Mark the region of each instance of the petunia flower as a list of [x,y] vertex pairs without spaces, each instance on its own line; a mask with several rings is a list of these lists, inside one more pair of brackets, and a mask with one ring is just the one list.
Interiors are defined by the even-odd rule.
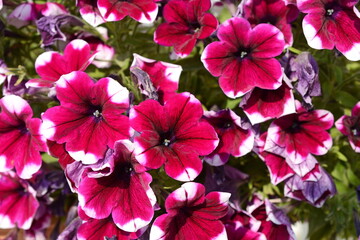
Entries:
[[213,111],[209,111],[205,112],[203,118],[212,125],[215,129],[218,135],[219,139],[219,144],[215,150],[211,154],[204,157],[204,160],[211,165],[216,166],[224,165],[228,160],[231,155],[235,157],[240,157],[245,155],[250,152],[253,148],[254,142],[254,131],[250,128],[246,127],[246,124],[242,124],[240,117],[234,112],[232,110],[226,109],[227,110]]
[[1,110],[0,115],[0,172],[5,172],[15,167],[17,173],[20,178],[27,179],[31,178],[40,168],[42,163],[40,151],[46,151],[46,147],[45,140],[41,134],[39,128],[40,128],[41,120],[37,118],[32,118],[33,112],[28,103],[23,99],[14,95],[8,95],[0,99],[0,106]]
[[99,10],[97,5],[97,1],[89,0],[78,0],[76,1],[76,5],[79,9],[79,12],[83,19],[87,22],[94,27],[95,27],[107,21],[103,18]]
[[163,106],[157,101],[150,99],[145,101],[134,107],[130,110],[130,119],[131,125],[140,135],[135,138],[135,151],[136,157],[140,164],[152,169],[156,169],[164,165],[165,172],[171,177],[180,181],[190,181],[199,175],[202,169],[202,163],[198,155],[206,155],[212,152],[217,146],[219,141],[216,133],[212,126],[208,123],[200,120],[203,114],[201,103],[192,95],[188,93],[182,93],[172,96]]
[[260,24],[253,28],[251,28],[250,24],[247,20],[235,17],[224,22],[219,28],[217,34],[220,41],[209,44],[202,53],[201,60],[208,71],[214,76],[219,77],[219,84],[224,93],[231,98],[241,97],[246,93],[257,87],[264,89],[276,89],[281,86],[282,74],[281,65],[274,57],[278,56],[283,51],[285,44],[283,35],[279,29],[269,24]]
[[329,198],[335,195],[337,191],[334,183],[331,177],[323,168],[319,167],[318,169],[314,169],[315,171],[319,171],[320,175],[317,175],[316,179],[306,180],[297,175],[295,175],[287,180],[285,184],[284,191],[285,196],[301,201],[305,201],[318,208],[322,207],[325,201]]
[[240,12],[239,17],[242,17],[248,20],[253,27],[259,24],[264,23],[269,23],[273,25],[279,29],[283,33],[286,44],[286,46],[291,46],[293,42],[293,37],[291,29],[291,23],[297,18],[299,11],[295,5],[285,5],[284,0],[245,0],[247,1],[242,1],[239,7]]
[[[109,159],[113,171],[107,176],[99,176],[87,174],[81,181],[78,191],[79,197],[79,203],[82,209],[89,217],[97,219],[104,219],[111,215],[116,226],[124,231],[131,232],[135,232],[149,224],[152,219],[154,212],[154,206],[156,202],[155,196],[152,190],[149,186],[152,180],[151,175],[145,172],[146,169],[137,162],[133,154],[134,146],[130,141],[119,141],[115,143],[114,150],[109,150],[112,152],[105,157]],[[104,195],[108,197],[104,202]]]
[[158,11],[158,7],[156,3],[152,0],[138,0],[126,1],[104,0],[98,0],[98,8],[101,14],[106,21],[121,21],[124,17],[129,16],[135,20],[141,23],[152,23],[155,19],[157,15]]
[[[164,102],[168,95],[172,95],[178,90],[178,86],[181,72],[182,72],[182,67],[179,65],[169,63],[155,60],[146,58],[137,54],[133,54],[134,59],[131,65],[131,69],[137,67],[141,69],[146,72],[149,76],[150,80],[156,91],[160,102]],[[145,89],[143,89],[141,93],[146,94]]]
[[21,229],[29,229],[31,225],[34,218],[36,212],[39,206],[39,202],[36,198],[36,192],[27,181],[18,178],[14,171],[9,171],[5,173],[0,173],[0,228],[5,229],[17,227]]
[[345,115],[339,118],[335,123],[336,128],[343,134],[348,137],[349,142],[352,148],[355,152],[360,153],[360,102],[358,102],[353,108],[351,112],[351,116],[349,116]]
[[57,80],[63,75],[70,73],[73,71],[84,71],[92,61],[96,54],[91,52],[91,46],[84,40],[77,39],[70,42],[66,47],[63,55],[57,52],[53,51],[49,51],[45,52],[38,56],[35,62],[35,67],[36,71],[41,78],[39,79],[33,79],[29,80],[26,84],[27,87],[52,87]]
[[309,154],[322,155],[326,154],[332,145],[332,139],[329,133],[326,131],[332,127],[334,121],[333,116],[329,111],[323,110],[315,110],[307,112],[304,108],[303,109],[298,101],[297,104],[297,113],[287,115],[273,121],[268,130],[266,141],[264,149],[266,151],[281,155],[296,164],[298,164],[306,160]]
[[41,131],[48,140],[55,141],[60,144],[66,143],[65,147],[71,157],[86,164],[96,163],[99,159],[103,158],[108,147],[113,148],[116,141],[122,139],[128,139],[132,133],[127,116],[122,115],[129,107],[128,90],[122,86],[112,78],[103,78],[95,83],[86,73],[79,71],[74,72],[64,75],[57,81],[56,88],[57,97],[62,105],[50,108],[42,115],[43,123],[41,127]]
[[160,239],[164,240],[183,239],[195,240],[199,239],[226,240],[228,239],[226,233],[225,228],[220,219],[226,215],[228,211],[227,202],[230,196],[230,193],[220,192],[211,192],[206,195],[204,186],[198,183],[193,182],[189,182],[183,184],[180,188],[171,193],[167,198],[165,202],[165,206],[167,213],[159,216],[153,224],[150,233],[150,240],[155,240]]
[[174,52],[181,57],[185,57],[191,53],[196,44],[198,39],[204,39],[210,36],[216,29],[218,25],[217,19],[211,13],[206,13],[211,7],[211,0],[191,0],[187,1],[179,0],[172,0],[167,3],[164,8],[163,13],[166,22],[159,25],[154,34],[154,41],[160,45],[169,46],[174,46]]
[[334,47],[338,50],[348,59],[352,61],[356,61],[360,60],[360,32],[358,28],[359,24],[360,24],[359,13],[355,6],[358,1],[338,0],[298,0],[297,3],[298,9],[306,15],[303,20],[302,24],[305,37],[310,47],[317,49],[333,49]]
[[285,81],[281,85],[278,89],[272,90],[268,90],[259,88],[255,88],[250,92],[245,95],[242,99],[240,103],[240,107],[242,108],[252,124],[257,124],[268,120],[274,118],[278,118],[288,114],[295,113],[295,101],[292,90]]

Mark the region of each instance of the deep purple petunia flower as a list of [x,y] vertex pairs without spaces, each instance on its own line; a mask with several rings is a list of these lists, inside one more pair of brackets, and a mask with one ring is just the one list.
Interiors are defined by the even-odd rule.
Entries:
[[[156,202],[155,195],[149,185],[152,180],[151,175],[145,172],[146,169],[137,162],[133,154],[134,146],[129,140],[115,142],[114,150],[109,150],[113,154],[107,154],[106,159],[108,157],[112,170],[107,176],[97,176],[96,170],[92,175],[89,173],[82,179],[78,190],[80,206],[89,217],[97,219],[104,219],[111,215],[116,226],[124,231],[131,232],[135,232],[149,224],[154,214],[154,206]],[[104,194],[106,197],[106,201],[104,201]]]
[[335,47],[348,59],[352,61],[356,61],[360,60],[360,22],[359,13],[355,6],[358,1],[354,0],[298,0],[297,5],[300,11],[307,14],[304,18],[302,23],[304,34],[310,47],[317,49],[332,49]]
[[66,47],[63,56],[57,52],[53,51],[49,51],[45,52],[38,56],[35,62],[35,68],[41,79],[33,79],[29,80],[26,84],[27,87],[52,87],[57,80],[63,75],[70,73],[73,71],[84,71],[92,61],[96,55],[93,53],[91,53],[91,49],[89,44],[83,40],[77,39],[70,42]]
[[202,169],[202,163],[198,155],[206,155],[212,152],[218,144],[219,140],[215,131],[211,125],[201,119],[203,112],[200,102],[192,95],[188,93],[181,93],[174,96],[170,99],[162,106],[159,102],[150,99],[141,103],[130,110],[130,116],[131,126],[141,134],[135,138],[135,151],[137,160],[143,165],[152,169],[156,169],[164,165],[165,171],[170,177],[180,181],[190,181],[199,175]]
[[[297,113],[287,115],[273,121],[268,130],[267,137],[264,150],[276,154],[281,155],[296,164],[298,164],[306,160],[309,154],[322,155],[326,154],[332,145],[332,139],[330,135],[326,130],[331,128],[334,121],[333,116],[329,111],[323,110],[315,110],[307,112],[304,108],[301,107],[299,102],[297,102]],[[279,151],[283,151],[282,155]]]
[[205,189],[203,185],[193,182],[183,183],[181,187],[170,194],[165,201],[165,205],[167,213],[159,216],[155,221],[152,226],[150,234],[150,240],[156,240],[160,239],[165,240],[181,239],[196,240],[208,239],[215,240],[227,240],[225,228],[221,221],[219,219],[227,215],[228,209],[227,202],[231,194],[223,192],[211,192],[205,196]]
[[0,173],[0,228],[5,229],[17,227],[23,229],[29,229],[31,225],[34,218],[36,212],[39,206],[39,203],[36,198],[36,192],[30,185],[27,181],[18,178],[18,176],[13,171],[9,171],[5,173]]
[[242,96],[256,87],[264,89],[276,89],[281,86],[282,74],[280,63],[274,57],[278,56],[283,51],[285,44],[283,35],[279,29],[269,24],[260,24],[253,28],[251,28],[250,24],[247,20],[235,17],[224,22],[219,28],[217,34],[221,42],[214,42],[208,45],[204,50],[201,57],[202,62],[208,71],[214,76],[219,77],[219,84],[221,88],[228,97],[234,98]]
[[291,46],[293,42],[293,36],[291,30],[291,24],[297,17],[299,12],[296,6],[291,4],[286,6],[284,0],[245,0],[247,1],[242,1],[239,7],[240,9],[240,16],[247,19],[253,27],[261,23],[269,23],[273,25],[279,29],[283,33],[285,41],[287,46]]
[[75,71],[69,74],[64,75],[57,81],[56,86],[57,97],[62,105],[50,108],[42,115],[43,123],[41,127],[41,131],[47,139],[59,143],[66,143],[65,148],[76,161],[81,161],[85,164],[90,164],[95,163],[103,157],[108,147],[113,148],[116,141],[122,139],[128,139],[132,134],[127,116],[122,115],[129,107],[129,91],[111,78],[103,78],[95,83],[86,73],[79,71]]
[[254,132],[250,127],[246,127],[245,128],[246,124],[242,124],[240,117],[234,112],[228,109],[224,110],[216,111],[211,111],[205,112],[203,118],[212,125],[215,129],[220,139],[219,144],[215,150],[211,154],[204,157],[204,160],[211,165],[216,166],[224,165],[228,160],[231,155],[236,157],[240,157],[245,155],[250,152],[253,148],[254,142]]
[[123,19],[124,17],[129,16],[135,20],[141,23],[152,23],[155,19],[157,15],[158,11],[158,7],[156,3],[152,0],[133,0],[129,1],[121,0],[122,1],[114,0],[98,0],[98,7],[101,14],[106,21],[118,21]]
[[163,13],[166,22],[159,25],[154,34],[154,41],[160,45],[169,46],[174,46],[174,50],[177,55],[181,57],[185,57],[191,53],[196,44],[198,39],[204,39],[210,36],[216,29],[218,25],[217,19],[211,13],[206,13],[211,7],[211,0],[189,0],[185,1],[181,0],[172,0],[167,3],[164,8]]
[[17,173],[20,178],[27,179],[31,178],[40,168],[42,163],[40,151],[46,151],[47,149],[44,138],[40,133],[39,127],[40,129],[41,120],[37,118],[32,118],[33,112],[29,104],[23,99],[14,95],[9,95],[0,99],[0,106],[1,110],[0,115],[0,172],[5,172],[15,167]]
[[[315,174],[317,178],[309,180],[305,180],[299,176],[295,175],[287,180],[285,184],[284,191],[285,196],[298,200],[307,202],[316,207],[321,207],[327,199],[335,195],[337,191],[334,183],[331,177],[323,168],[319,167],[319,168],[313,170],[319,172]],[[308,174],[313,174],[312,172]]]
[[335,123],[336,128],[343,134],[346,136],[348,136],[349,142],[352,148],[355,152],[360,153],[360,102],[358,102],[353,108],[350,116],[345,115],[338,119]]

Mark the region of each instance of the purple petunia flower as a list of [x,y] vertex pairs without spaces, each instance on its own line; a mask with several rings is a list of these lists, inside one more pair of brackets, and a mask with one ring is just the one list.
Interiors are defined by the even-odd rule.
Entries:
[[196,44],[198,39],[204,39],[210,36],[216,29],[218,25],[217,19],[211,13],[206,13],[211,7],[211,0],[190,0],[186,1],[180,0],[172,0],[165,5],[163,13],[166,22],[159,25],[154,34],[154,41],[160,45],[169,46],[174,46],[174,50],[177,55],[181,57],[186,57],[191,53]]
[[231,18],[223,23],[219,28],[217,34],[221,42],[214,42],[208,45],[204,50],[201,57],[202,62],[208,71],[214,76],[219,77],[219,84],[224,93],[229,97],[234,98],[242,96],[256,87],[264,89],[276,89],[281,86],[282,74],[280,63],[274,57],[278,56],[283,51],[285,44],[283,35],[279,29],[269,24],[260,24],[251,29],[250,23],[246,20],[241,18]]
[[348,136],[349,142],[352,148],[355,152],[360,153],[360,102],[358,102],[353,108],[350,116],[345,115],[338,119],[335,123],[336,128],[343,134],[346,136]]
[[41,127],[41,131],[47,139],[61,144],[66,143],[65,147],[69,154],[77,161],[81,161],[85,164],[89,164],[96,163],[99,159],[103,158],[108,147],[113,148],[116,141],[122,139],[128,139],[132,133],[127,116],[121,114],[129,109],[129,91],[111,78],[103,78],[95,83],[85,72],[75,71],[69,74],[64,75],[57,81],[56,86],[57,97],[62,105],[50,108],[42,115],[43,123]]
[[352,61],[356,61],[360,60],[360,36],[359,23],[360,25],[359,13],[355,6],[358,1],[354,0],[298,0],[297,5],[300,11],[307,14],[304,18],[302,23],[304,34],[310,47],[317,49],[332,49],[335,47],[348,59]]
[[227,204],[230,194],[223,192],[210,192],[205,197],[205,189],[203,185],[193,182],[183,183],[181,187],[170,194],[165,201],[165,205],[167,213],[159,216],[155,221],[152,226],[150,234],[150,240],[167,240],[180,239],[199,240],[203,239],[216,240],[227,240],[225,228],[220,219],[227,214],[228,210]]
[[37,118],[32,118],[33,112],[29,104],[23,99],[15,95],[7,95],[0,100],[0,106],[1,110],[0,115],[0,172],[5,172],[15,167],[17,173],[20,178],[27,179],[31,178],[40,168],[42,163],[40,151],[46,151],[46,147],[45,140],[39,131],[41,120]]
[[165,172],[171,177],[180,181],[190,181],[199,175],[202,169],[202,163],[198,155],[206,155],[212,152],[218,144],[219,140],[215,131],[211,125],[201,119],[203,112],[200,102],[192,95],[188,93],[181,93],[174,96],[170,99],[162,106],[159,102],[150,99],[141,103],[130,110],[130,116],[131,126],[141,134],[135,138],[135,149],[136,157],[140,164],[152,169],[156,169],[164,165]]
[[152,0],[136,0],[128,1],[106,0],[97,0],[98,8],[101,14],[106,21],[118,21],[123,19],[124,17],[129,16],[135,20],[141,23],[152,23],[155,19],[157,15],[158,11],[158,7],[156,3]]

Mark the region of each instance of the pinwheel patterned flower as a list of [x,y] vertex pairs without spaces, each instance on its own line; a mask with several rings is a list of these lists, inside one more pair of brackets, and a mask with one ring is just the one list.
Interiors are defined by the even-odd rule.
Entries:
[[253,28],[251,28],[250,24],[247,20],[235,17],[224,22],[219,28],[217,35],[221,42],[214,42],[208,45],[204,50],[201,57],[202,62],[208,71],[214,76],[219,77],[219,84],[224,93],[231,98],[236,98],[242,96],[256,87],[264,89],[276,89],[281,86],[282,74],[281,65],[274,57],[280,55],[284,48],[285,44],[284,37],[280,30],[269,24],[260,24]]
[[72,158],[85,164],[90,164],[95,163],[103,157],[108,147],[113,148],[116,141],[122,139],[128,139],[132,133],[129,124],[128,116],[122,115],[129,107],[128,90],[122,86],[112,78],[103,78],[95,83],[86,73],[79,71],[76,71],[62,76],[56,84],[56,93],[61,105],[50,108],[42,115],[43,123],[41,127],[41,131],[47,139],[61,144],[66,142],[66,149]]
[[140,164],[152,169],[156,169],[164,165],[165,172],[171,177],[180,181],[190,181],[199,175],[202,169],[202,163],[198,156],[210,154],[218,144],[219,140],[213,127],[208,123],[202,120],[203,111],[200,102],[192,95],[188,93],[181,93],[174,96],[166,102],[163,107],[158,101],[150,99],[141,103],[130,110],[130,118],[131,126],[141,134],[135,138],[135,149],[136,157]]
[[[115,142],[115,150],[110,150],[106,155],[112,171],[106,176],[97,177],[98,174],[95,170],[93,174],[88,174],[82,180],[78,189],[80,206],[89,217],[97,219],[104,219],[111,215],[116,226],[124,231],[131,232],[136,232],[141,228],[149,224],[154,214],[154,206],[156,202],[155,196],[149,185],[152,180],[151,175],[145,172],[146,169],[137,162],[133,154],[134,147],[132,143],[127,140]],[[104,202],[104,195],[108,197]]]
[[358,1],[354,0],[298,0],[297,5],[300,11],[308,15],[304,17],[302,25],[304,34],[310,47],[317,49],[332,49],[335,47],[348,59],[352,61],[356,61],[360,60],[360,31],[359,27],[360,23],[359,13],[355,6]]
[[179,0],[172,0],[165,5],[163,13],[166,22],[159,25],[154,34],[154,41],[160,45],[169,46],[174,46],[174,50],[177,55],[181,57],[186,57],[191,53],[196,44],[198,39],[204,39],[210,36],[216,29],[218,25],[217,19],[211,13],[206,13],[211,7],[211,0],[191,0],[187,1]]
[[338,119],[335,123],[336,128],[343,134],[348,137],[351,146],[355,152],[360,153],[360,102],[358,102],[353,108],[351,114],[351,116],[347,116],[345,115]]
[[76,4],[79,8],[79,12],[84,20],[94,27],[95,27],[105,22],[106,22],[102,16],[101,15],[97,5],[97,1],[89,0],[77,0],[76,3]]
[[63,56],[57,52],[53,51],[49,51],[45,52],[38,56],[35,62],[36,73],[37,72],[41,78],[39,79],[33,79],[29,80],[26,84],[27,87],[52,87],[54,84],[62,75],[70,73],[73,71],[84,71],[92,61],[96,55],[93,53],[91,53],[91,49],[89,44],[83,40],[77,39],[70,42],[66,47]]
[[21,229],[29,229],[34,219],[35,214],[39,206],[39,202],[36,198],[36,192],[30,185],[27,181],[18,178],[15,172],[9,171],[5,173],[0,173],[0,228],[5,229],[17,227]]
[[20,178],[27,179],[31,178],[40,168],[42,163],[40,151],[46,151],[47,148],[43,137],[40,132],[41,119],[36,118],[32,118],[33,112],[29,104],[25,100],[18,96],[13,95],[9,95],[0,99],[0,107],[1,111],[0,114],[0,172],[6,172],[14,167],[15,167],[17,173]]
[[226,230],[220,219],[226,215],[228,211],[228,207],[227,202],[231,194],[223,192],[210,192],[205,197],[205,187],[199,183],[191,182],[183,184],[180,188],[171,193],[165,201],[165,206],[167,213],[160,216],[154,222],[150,232],[150,240],[156,240],[160,239],[165,240],[181,239],[198,240],[204,239],[219,240],[227,240]]
[[269,127],[264,150],[272,153],[279,154],[279,151],[284,151],[281,155],[296,164],[298,164],[304,161],[308,158],[309,154],[322,155],[326,154],[332,145],[332,139],[330,135],[326,130],[332,127],[334,120],[333,116],[329,111],[323,110],[315,110],[307,112],[304,108],[303,109],[298,101],[297,103],[297,113],[287,115],[273,121]]
[[133,0],[129,1],[123,0],[117,1],[119,0],[98,0],[97,5],[98,3],[98,8],[101,14],[106,21],[121,21],[124,17],[129,16],[135,20],[141,23],[152,23],[155,19],[157,15],[158,11],[158,7],[156,3],[152,0]]

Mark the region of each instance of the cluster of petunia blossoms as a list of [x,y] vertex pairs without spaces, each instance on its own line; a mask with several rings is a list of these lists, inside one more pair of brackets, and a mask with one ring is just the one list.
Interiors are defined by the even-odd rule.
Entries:
[[[87,239],[214,240],[255,240],[296,239],[284,209],[276,205],[277,200],[254,193],[244,202],[238,191],[239,183],[251,177],[229,165],[229,161],[240,161],[245,155],[252,155],[262,160],[268,169],[271,184],[283,186],[284,203],[293,199],[306,202],[316,207],[322,207],[326,200],[336,194],[335,183],[315,157],[327,154],[333,143],[329,130],[334,126],[334,114],[324,109],[314,109],[312,97],[320,96],[319,67],[310,53],[304,52],[296,55],[287,50],[293,45],[292,24],[303,12],[302,29],[310,48],[336,50],[351,61],[360,61],[360,20],[355,1],[343,0],[243,0],[236,8],[232,17],[219,23],[210,0],[139,0],[125,1],[103,0],[76,0],[76,8],[83,20],[72,15],[62,4],[49,2],[43,3],[27,2],[15,7],[7,17],[9,25],[19,28],[33,24],[41,36],[44,52],[37,56],[33,66],[39,77],[22,81],[9,70],[4,62],[0,67],[0,79],[4,96],[0,100],[0,229],[14,229],[8,237],[16,237],[21,228],[26,239],[46,239],[52,216],[61,216],[66,208],[69,213],[68,220],[56,239]],[[158,45],[172,47],[172,60],[187,58],[199,45],[203,46],[199,57],[205,70],[218,79],[218,86],[229,99],[241,99],[236,109],[205,108],[199,98],[189,92],[178,92],[182,65],[151,59],[133,52],[129,75],[135,88],[130,88],[116,73],[96,80],[86,71],[91,64],[100,69],[110,67],[116,54],[114,48],[106,43],[108,36],[99,29],[100,37],[86,31],[69,36],[62,31],[63,26],[81,26],[87,24],[95,31],[99,25],[123,20],[127,16],[141,24],[157,26],[153,34],[154,48]],[[349,139],[349,144],[355,152],[360,153],[360,102],[354,106],[350,116],[345,115],[335,122],[335,127]],[[51,101],[38,117],[34,117],[33,106],[25,99],[28,95],[48,97]],[[60,167],[57,171],[50,171],[42,160],[45,155],[56,158]],[[65,42],[63,50],[51,48],[57,40]],[[160,184],[167,181],[175,185],[177,189],[165,188]],[[74,205],[70,207],[65,204],[65,198],[73,198]],[[233,4],[237,1],[217,1],[222,4]],[[140,92],[140,100],[135,98],[136,91]]]

